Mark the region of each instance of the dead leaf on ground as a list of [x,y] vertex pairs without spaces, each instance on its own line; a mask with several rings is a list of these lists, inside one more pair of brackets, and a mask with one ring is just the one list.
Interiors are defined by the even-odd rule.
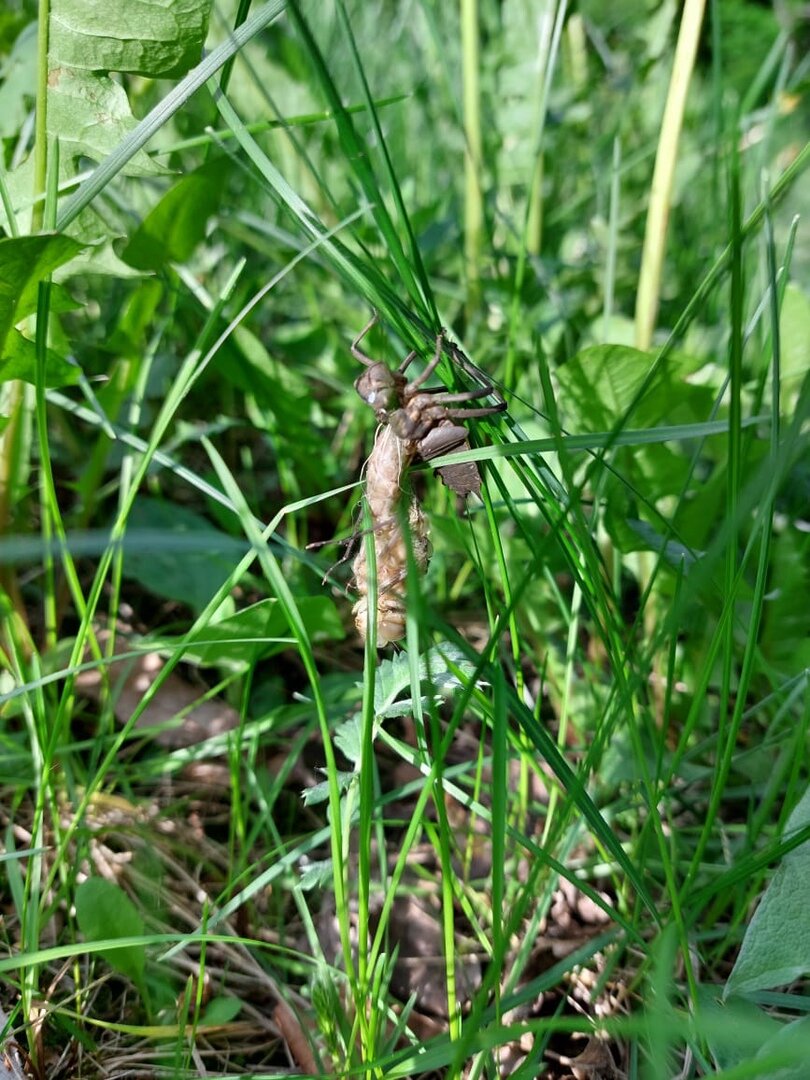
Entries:
[[[169,749],[178,749],[194,745],[211,737],[236,728],[239,723],[238,713],[218,698],[202,700],[200,690],[187,682],[175,672],[171,672],[136,723],[137,728],[160,728],[155,737],[156,743]],[[126,723],[163,668],[165,662],[157,652],[145,652],[136,656],[110,662],[103,670],[96,668],[80,673],[76,680],[77,689],[89,698],[99,701],[105,677],[113,693],[115,718],[121,724]],[[97,635],[101,646],[109,639],[109,631]]]
[[602,1040],[592,1036],[583,1051],[574,1058],[559,1056],[558,1060],[563,1064],[571,1068],[576,1080],[626,1080],[624,1073],[616,1067],[608,1045]]
[[305,1033],[300,1022],[293,1011],[287,1003],[280,1000],[273,1010],[273,1019],[286,1044],[290,1054],[296,1065],[308,1073],[315,1074],[319,1073],[319,1069]]
[[[18,1043],[13,1038],[7,1037],[0,1046],[0,1080],[27,1080],[28,1076],[24,1064],[24,1054]],[[0,1026],[4,1029],[9,1025],[9,1017],[0,1006]]]
[[[391,982],[391,990],[402,1000],[407,1001],[412,994],[416,994],[416,1004],[419,1010],[445,1019],[447,1015],[447,998],[441,924],[438,911],[433,911],[427,902],[415,896],[404,895],[393,902],[389,924],[389,942],[398,949],[397,960]],[[458,955],[455,966],[457,998],[462,1005],[468,1002],[481,982],[481,966],[477,955]]]

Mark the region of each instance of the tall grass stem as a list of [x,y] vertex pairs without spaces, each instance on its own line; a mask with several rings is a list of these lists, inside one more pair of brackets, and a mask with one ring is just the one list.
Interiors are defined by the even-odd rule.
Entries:
[[651,344],[659,306],[662,274],[675,169],[687,95],[692,77],[705,7],[705,0],[686,0],[681,20],[672,73],[662,123],[651,186],[637,297],[635,321],[635,342],[639,349],[648,349]]

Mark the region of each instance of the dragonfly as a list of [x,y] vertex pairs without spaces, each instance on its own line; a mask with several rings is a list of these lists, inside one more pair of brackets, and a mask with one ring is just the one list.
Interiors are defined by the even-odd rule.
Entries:
[[[474,366],[455,344],[447,341],[447,332],[442,329],[437,336],[434,356],[421,373],[409,382],[405,373],[418,354],[415,350],[409,353],[396,370],[364,354],[358,346],[378,321],[376,312],[351,345],[351,354],[367,368],[354,383],[358,394],[374,411],[380,423],[388,424],[402,444],[411,446],[410,458],[428,462],[432,459],[458,450],[469,449],[468,432],[461,421],[500,413],[508,407],[504,399],[478,407],[457,407],[463,404],[496,394],[491,384],[460,392],[452,392],[443,387],[426,387],[425,383],[434,373],[446,348],[468,370]],[[459,495],[480,494],[481,476],[475,461],[438,467],[437,471],[445,484]]]

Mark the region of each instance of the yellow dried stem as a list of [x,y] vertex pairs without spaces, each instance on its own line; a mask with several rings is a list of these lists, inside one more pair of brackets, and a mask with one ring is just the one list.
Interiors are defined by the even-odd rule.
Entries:
[[[366,485],[365,496],[371,516],[377,579],[376,627],[378,645],[382,646],[404,638],[406,630],[405,584],[407,573],[407,550],[410,542],[416,564],[421,570],[427,567],[429,548],[426,519],[415,499],[411,495],[407,516],[408,539],[404,532],[401,506],[403,501],[402,476],[416,451],[415,443],[398,438],[387,424],[378,429],[373,449],[366,466]],[[359,598],[353,609],[356,628],[365,640],[368,618],[368,570],[365,545],[362,545],[353,565],[355,585]]]

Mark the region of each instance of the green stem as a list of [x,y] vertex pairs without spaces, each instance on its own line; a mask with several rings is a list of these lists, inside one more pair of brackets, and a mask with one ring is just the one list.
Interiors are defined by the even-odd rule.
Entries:
[[49,39],[50,0],[39,0],[38,11],[37,82],[35,126],[34,169],[34,191],[35,201],[32,210],[31,233],[35,234],[42,229],[44,210],[44,200],[38,197],[44,195],[46,183],[48,151],[47,140],[47,99],[49,67],[48,63]]
[[503,377],[503,389],[508,393],[513,389],[516,375],[516,339],[522,308],[523,288],[529,256],[540,254],[542,241],[543,207],[544,139],[551,79],[554,72],[566,15],[567,0],[558,0],[555,11],[547,13],[541,20],[538,47],[537,103],[533,126],[536,132],[533,154],[533,162],[528,182],[528,196],[521,243],[518,251],[510,305],[508,342]]

